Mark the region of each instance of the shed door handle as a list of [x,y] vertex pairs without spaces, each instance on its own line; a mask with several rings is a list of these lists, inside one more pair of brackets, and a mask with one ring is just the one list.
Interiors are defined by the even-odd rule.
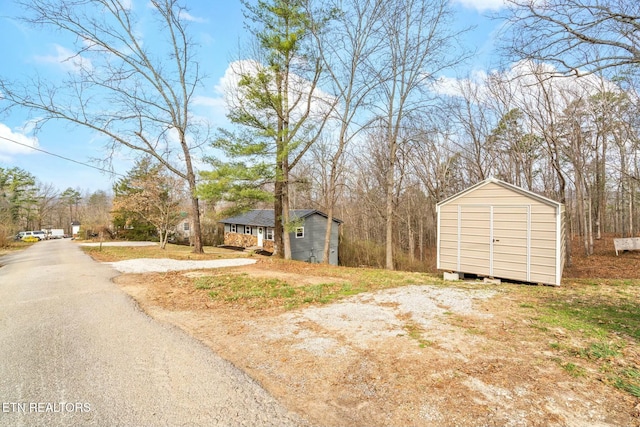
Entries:
[[493,242],[499,242],[499,239],[493,239]]

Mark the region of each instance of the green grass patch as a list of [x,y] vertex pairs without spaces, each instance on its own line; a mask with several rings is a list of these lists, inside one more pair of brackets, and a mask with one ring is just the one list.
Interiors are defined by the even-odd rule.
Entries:
[[209,291],[209,296],[216,301],[224,301],[247,305],[253,308],[282,307],[289,309],[312,304],[326,304],[365,292],[401,286],[416,284],[442,285],[442,281],[435,276],[423,273],[402,272],[371,269],[338,267],[327,265],[310,265],[295,261],[280,260],[271,258],[268,262],[273,263],[273,270],[291,271],[304,275],[307,271],[310,276],[327,278],[327,282],[315,284],[301,284],[280,279],[259,277],[247,274],[215,272],[209,276],[192,279],[196,289]]
[[157,245],[151,246],[109,246],[103,245],[102,248],[95,246],[81,246],[82,250],[96,260],[104,262],[116,262],[130,259],[145,258],[167,258],[181,260],[205,260],[231,258],[243,258],[247,257],[247,253],[209,246],[204,248],[204,254],[194,254],[191,247],[183,245],[167,244],[164,250]]
[[621,354],[619,350],[619,346],[610,344],[605,342],[596,342],[598,343],[593,343],[587,348],[579,351],[580,356],[592,359],[607,359],[619,356]]
[[640,306],[637,302],[640,295],[640,285],[638,281],[599,281],[597,287],[593,287],[591,281],[580,286],[573,286],[566,289],[556,288],[542,297],[540,307],[541,314],[538,319],[540,323],[563,328],[569,331],[578,332],[587,337],[596,338],[603,340],[612,335],[623,334],[640,343]]
[[[350,268],[314,265],[310,270],[309,275],[327,278],[327,282],[315,284],[301,284],[288,282],[280,279],[259,277],[248,274],[216,272],[209,276],[192,279],[195,289],[209,291],[209,296],[215,300],[247,305],[253,308],[262,308],[279,306],[289,309],[312,304],[326,304],[365,292],[394,287],[416,284],[438,284],[438,279],[431,275],[420,273],[394,272],[382,270]],[[273,260],[276,268],[280,265],[287,267],[291,261]],[[304,264],[298,263],[291,267],[300,268]]]
[[578,365],[570,362],[565,363],[561,364],[561,367],[570,375],[575,378],[582,377],[586,376],[586,370]]
[[566,280],[561,287],[515,287],[506,290],[521,308],[536,307],[533,313],[531,327],[549,337],[549,347],[555,351],[553,359],[565,372],[574,377],[589,377],[592,372],[598,372],[608,379],[607,383],[636,397],[640,397],[640,372],[631,358],[636,354],[640,345],[640,307],[637,303],[640,299],[640,280],[588,279],[580,280]]
[[211,278],[209,277],[199,277],[195,279],[194,284],[197,290],[198,289],[211,289]]
[[636,368],[626,368],[619,372],[619,376],[614,378],[614,386],[624,391],[625,391],[638,398],[640,398],[640,370]]
[[424,329],[418,325],[414,323],[408,323],[404,325],[404,329],[406,330],[409,337],[414,340],[417,341],[420,348],[425,348],[433,345],[432,341],[424,339],[423,336]]
[[549,342],[549,347],[555,350],[562,350],[564,346],[560,343],[556,342],[551,342],[550,344]]
[[280,279],[252,277],[246,274],[220,274],[216,275],[201,277],[194,280],[195,289],[210,290],[209,295],[213,300],[241,303],[256,308],[262,308],[272,306],[280,306],[290,309],[306,304],[320,303],[325,304],[363,291],[363,289],[340,283],[327,283],[310,285],[296,286]]

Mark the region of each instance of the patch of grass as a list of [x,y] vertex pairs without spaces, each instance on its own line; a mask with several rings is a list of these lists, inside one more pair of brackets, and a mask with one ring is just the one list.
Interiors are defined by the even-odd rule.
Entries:
[[272,306],[282,306],[289,309],[305,304],[319,303],[324,304],[362,291],[343,284],[331,283],[298,286],[294,286],[282,280],[273,278],[263,278],[253,277],[246,274],[219,274],[217,275],[201,277],[194,280],[195,289],[213,290],[207,294],[214,300],[241,303],[256,308],[260,308]]
[[557,342],[551,342],[550,344],[549,342],[549,347],[555,350],[561,350],[563,348],[562,344],[561,344]]
[[565,363],[561,364],[561,367],[570,375],[576,378],[586,376],[586,370],[578,365],[575,364],[570,362]]
[[432,341],[424,339],[423,336],[424,329],[418,325],[414,323],[408,323],[404,325],[404,328],[407,332],[409,337],[417,341],[420,348],[425,348],[434,345]]
[[289,309],[312,304],[327,304],[359,293],[394,287],[416,284],[434,284],[438,282],[437,278],[427,274],[368,269],[338,267],[326,265],[310,265],[305,263],[275,259],[266,261],[273,265],[273,269],[335,279],[325,283],[300,285],[280,279],[264,278],[235,273],[229,274],[215,273],[205,278],[194,279],[194,286],[198,289],[216,291],[209,296],[215,300],[247,305],[253,308],[259,308],[280,306]]
[[7,241],[4,245],[0,247],[0,256],[13,252],[25,249],[29,247],[36,242],[13,241]]
[[635,397],[640,398],[640,370],[635,368],[628,368],[624,369],[620,372],[618,377],[614,378],[614,386],[629,393]]
[[619,346],[610,344],[605,342],[598,342],[596,343],[592,343],[589,348],[583,349],[579,351],[580,356],[585,357],[591,359],[607,359],[619,356],[621,354],[618,350]]
[[574,332],[579,332],[589,337],[606,338],[607,332],[598,326],[593,324],[576,313],[572,307],[553,307],[547,308],[546,312],[537,319],[545,324],[556,327],[559,327]]
[[622,371],[622,374],[627,377],[636,380],[640,381],[640,371],[639,369],[631,368],[627,368]]
[[[315,272],[317,275],[334,277],[347,280],[354,289],[363,289],[367,291],[410,285],[421,285],[425,284],[434,285],[444,285],[443,281],[440,277],[425,273],[419,273],[366,268],[351,268],[343,267],[323,266]],[[450,287],[452,282],[447,282]]]
[[209,277],[199,277],[195,279],[194,284],[197,290],[198,289],[211,289],[211,278]]
[[561,290],[556,294],[547,295],[541,307],[543,313],[538,320],[545,324],[561,327],[570,331],[579,332],[588,337],[605,339],[612,334],[623,334],[632,338],[637,342],[640,342],[640,305],[636,303],[639,294],[640,286],[637,281],[614,281],[614,285],[628,288],[624,296],[614,290],[601,287],[597,289],[585,292],[584,288],[578,289]]
[[[635,368],[630,368],[629,357],[623,349],[628,348],[633,356],[640,343],[640,305],[636,304],[640,297],[640,280],[588,279],[568,281],[559,288],[541,288],[534,291],[519,288],[512,291],[526,297],[527,304],[532,298],[537,310],[532,326],[547,334],[553,333],[555,340],[548,345],[559,352],[556,362],[568,373],[574,377],[589,376],[591,371],[577,364],[575,360],[581,360],[608,378],[607,383],[636,397],[640,397],[640,372]],[[564,331],[557,335],[558,328]]]
[[165,249],[161,249],[158,245],[150,246],[107,246],[105,245],[101,248],[97,246],[81,246],[82,250],[98,261],[105,262],[116,262],[130,259],[145,258],[167,258],[181,260],[205,260],[227,258],[243,258],[248,255],[243,252],[236,251],[214,247],[204,247],[205,254],[196,254],[192,252],[192,248],[188,246],[171,244],[167,244]]

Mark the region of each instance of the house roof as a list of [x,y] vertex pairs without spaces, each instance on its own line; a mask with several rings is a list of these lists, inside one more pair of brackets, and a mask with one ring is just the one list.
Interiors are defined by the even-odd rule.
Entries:
[[[252,210],[237,216],[232,217],[220,220],[219,222],[223,223],[254,226],[273,227],[275,226],[275,221],[274,210],[270,209],[264,209],[262,210]],[[326,214],[320,211],[311,209],[302,209],[298,210],[291,210],[289,214],[291,219],[300,218],[305,218],[314,214],[318,214],[326,218]],[[333,218],[333,220],[339,223],[342,223],[341,219]]]
[[491,177],[472,186],[456,194],[437,203],[437,207],[444,205],[453,201],[477,189],[492,183],[511,190],[515,192],[537,200],[545,204],[558,208],[563,204],[558,202],[517,186],[495,178]]

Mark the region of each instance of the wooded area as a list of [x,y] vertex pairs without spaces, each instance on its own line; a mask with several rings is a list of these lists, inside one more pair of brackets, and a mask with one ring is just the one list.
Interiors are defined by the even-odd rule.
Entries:
[[[127,131],[142,143],[138,148],[160,162],[189,188],[192,206],[199,214],[198,197],[208,199],[207,222],[214,224],[221,207],[274,207],[286,230],[289,209],[314,208],[344,220],[341,264],[427,270],[436,238],[436,203],[478,182],[492,176],[566,204],[568,237],[581,236],[582,248],[567,246],[567,251],[593,252],[594,241],[609,233],[622,237],[637,236],[640,123],[640,101],[637,90],[640,55],[640,5],[635,2],[556,0],[510,0],[499,42],[506,65],[489,73],[475,73],[453,79],[473,53],[460,48],[464,29],[454,29],[455,16],[447,0],[328,0],[275,0],[244,3],[254,42],[229,67],[235,78],[226,88],[231,127],[219,130],[210,149],[203,149],[212,171],[203,171],[197,183],[191,169],[194,144],[188,144],[188,102],[200,74],[193,72],[190,83],[178,85],[184,94],[169,102],[171,113],[159,122],[179,130],[180,142],[175,148],[188,162],[181,165],[146,144],[156,141],[167,143],[166,127],[158,126],[155,137],[132,128]],[[76,198],[27,183],[38,190],[15,208],[20,192],[9,170],[2,170],[0,208],[13,227],[44,226],[45,213],[35,208],[51,197],[59,201],[66,222],[83,203],[88,208],[92,194]],[[188,27],[181,25],[178,2],[152,2],[185,41]],[[8,101],[17,105],[48,110],[3,82]],[[276,228],[276,253],[287,256],[286,234]],[[209,140],[203,127],[198,144]],[[155,111],[144,117],[159,117]]]

